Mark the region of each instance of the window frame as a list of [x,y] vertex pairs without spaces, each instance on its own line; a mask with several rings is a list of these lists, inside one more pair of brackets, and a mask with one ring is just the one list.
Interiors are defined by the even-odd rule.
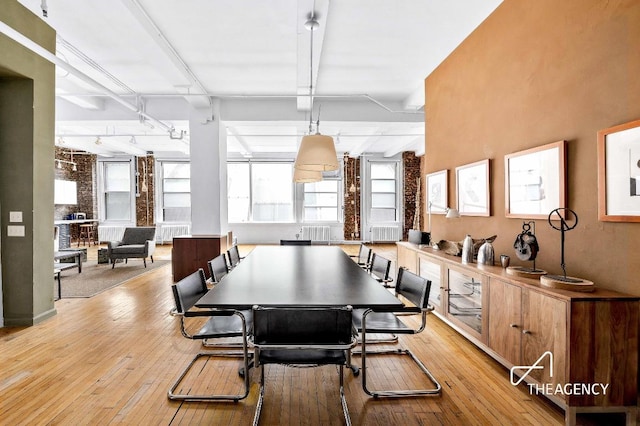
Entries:
[[[191,162],[187,160],[165,159],[156,160],[156,176],[159,176],[156,194],[156,214],[157,222],[175,224],[190,223],[191,219],[191,211],[192,207],[191,196]],[[164,197],[165,193],[165,179],[164,168],[166,164],[189,164],[189,192],[168,192],[171,194],[189,194],[189,218],[185,220],[166,220],[165,215]]]
[[[307,185],[312,185],[312,183],[303,183],[299,185],[301,187],[300,208],[300,221],[303,223],[321,223],[326,224],[343,223],[344,219],[344,206],[343,181],[340,179],[326,179],[325,181],[336,182],[336,190],[331,192],[325,191],[306,191]],[[336,218],[331,220],[307,219],[306,214],[307,203],[306,202],[307,197],[306,196],[307,193],[316,194],[336,194]],[[324,208],[331,208],[335,206],[324,205],[309,206],[309,207]]]
[[[130,157],[118,157],[120,158],[98,159],[99,170],[98,177],[98,207],[100,222],[107,224],[126,224],[131,225],[136,223],[135,190],[135,173],[133,163],[134,160]],[[107,219],[106,182],[106,177],[108,165],[113,163],[128,164],[129,168],[129,219]]]
[[[294,224],[298,222],[298,211],[297,207],[299,202],[298,197],[298,192],[293,181],[293,161],[289,160],[268,160],[260,161],[250,160],[246,161],[230,160],[227,163],[227,184],[228,186],[229,170],[229,164],[248,164],[249,168],[249,193],[248,220],[244,222],[236,222],[229,220],[229,224]],[[265,164],[286,164],[291,166],[291,196],[292,208],[291,215],[292,219],[287,221],[254,221],[254,194],[253,182],[254,174],[254,165],[263,165]],[[227,200],[229,196],[229,194],[227,190]]]
[[[366,211],[362,213],[366,215],[367,225],[398,225],[402,223],[403,212],[402,191],[403,187],[402,176],[403,176],[402,163],[401,159],[373,158],[367,158],[366,165],[366,190],[363,195],[365,200]],[[372,181],[382,179],[372,179],[371,166],[374,164],[383,164],[381,163],[391,164],[395,164],[395,220],[391,221],[373,221],[371,212],[373,203],[373,194],[378,193],[382,194],[391,192],[374,192]]]

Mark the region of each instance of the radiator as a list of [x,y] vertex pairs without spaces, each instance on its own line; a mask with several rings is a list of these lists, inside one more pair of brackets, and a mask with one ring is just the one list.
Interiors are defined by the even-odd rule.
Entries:
[[400,240],[400,230],[398,226],[373,226],[371,229],[371,242],[395,242]]
[[156,242],[163,244],[166,242],[172,242],[174,237],[190,234],[190,224],[158,224],[159,232],[156,233]]
[[305,240],[318,241],[330,243],[330,226],[302,226],[302,239]]
[[98,238],[100,242],[116,241],[120,241],[124,234],[125,226],[112,226],[98,225]]

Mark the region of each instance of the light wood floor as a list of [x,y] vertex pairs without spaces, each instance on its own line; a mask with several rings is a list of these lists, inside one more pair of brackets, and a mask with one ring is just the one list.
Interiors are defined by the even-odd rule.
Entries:
[[[259,375],[252,369],[250,396],[237,403],[193,403],[168,401],[167,390],[200,347],[200,343],[187,340],[179,334],[179,319],[168,314],[174,305],[171,292],[171,268],[169,264],[89,299],[65,299],[55,302],[58,315],[33,327],[0,329],[0,425],[49,425],[124,424],[147,425],[250,424],[257,401]],[[510,386],[508,371],[435,317],[430,316],[426,332],[402,339],[427,365],[443,385],[443,396],[414,398],[373,400],[362,391],[360,378],[345,370],[346,397],[354,425],[414,425],[431,424],[454,425],[563,425],[563,412],[542,398],[529,396],[527,388]],[[300,368],[269,366],[266,371],[267,385],[261,425],[339,424],[343,422],[338,393],[338,376],[336,367]],[[370,386],[428,385],[428,381],[395,358],[377,357],[371,360]],[[240,391],[242,383],[237,375],[238,359],[221,359],[203,364],[196,384],[217,391]],[[395,246],[374,246],[374,250],[395,260]],[[154,258],[170,258],[170,246],[159,246]],[[358,246],[344,246],[346,252],[356,254]],[[246,254],[251,247],[241,246],[241,254]],[[96,250],[91,248],[88,257],[95,258]]]

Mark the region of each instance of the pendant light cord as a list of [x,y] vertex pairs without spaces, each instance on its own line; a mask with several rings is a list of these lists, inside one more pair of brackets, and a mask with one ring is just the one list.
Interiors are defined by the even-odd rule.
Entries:
[[310,26],[310,73],[309,96],[310,105],[309,118],[309,133],[311,136],[312,129],[312,125],[313,117],[312,119],[313,105],[313,36],[315,20],[314,16],[314,12],[312,9],[310,20],[309,18]]

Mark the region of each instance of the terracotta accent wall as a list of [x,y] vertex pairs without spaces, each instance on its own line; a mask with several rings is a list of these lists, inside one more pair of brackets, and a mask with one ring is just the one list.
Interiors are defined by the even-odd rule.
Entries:
[[[416,197],[418,190],[418,184],[421,188],[424,184],[424,178],[421,177],[421,157],[416,157],[413,152],[403,152],[402,156],[404,172],[403,192],[404,212],[403,240],[407,241],[409,229],[413,229],[415,211],[416,209]],[[418,206],[418,214],[421,215],[423,211],[424,198],[421,196],[419,199],[420,203]],[[419,228],[422,228],[422,219],[420,218]],[[417,183],[420,178],[420,184]]]
[[[360,240],[361,212],[360,158],[352,158],[345,156],[344,190],[344,240]],[[350,192],[353,183],[356,192]]]
[[155,224],[154,213],[154,166],[155,162],[153,156],[149,155],[144,157],[136,157],[138,178],[136,197],[136,226],[152,226]]
[[[568,274],[594,281],[598,286],[640,295],[640,224],[598,222],[596,134],[598,130],[640,118],[640,2],[636,0],[539,0],[535,1],[505,0],[487,20],[473,33],[426,80],[426,158],[423,174],[449,168],[449,205],[455,205],[455,167],[487,158],[491,160],[491,217],[465,217],[458,219],[433,218],[434,239],[461,240],[467,232],[479,237],[497,234],[496,255],[507,253],[515,259],[512,245],[521,228],[522,220],[504,218],[504,155],[521,150],[561,140],[567,140],[568,170],[568,207],[576,211],[580,218],[577,228],[566,235],[566,262]],[[537,266],[554,273],[560,273],[560,234],[550,228],[546,220],[537,220],[536,225],[540,249]]]

